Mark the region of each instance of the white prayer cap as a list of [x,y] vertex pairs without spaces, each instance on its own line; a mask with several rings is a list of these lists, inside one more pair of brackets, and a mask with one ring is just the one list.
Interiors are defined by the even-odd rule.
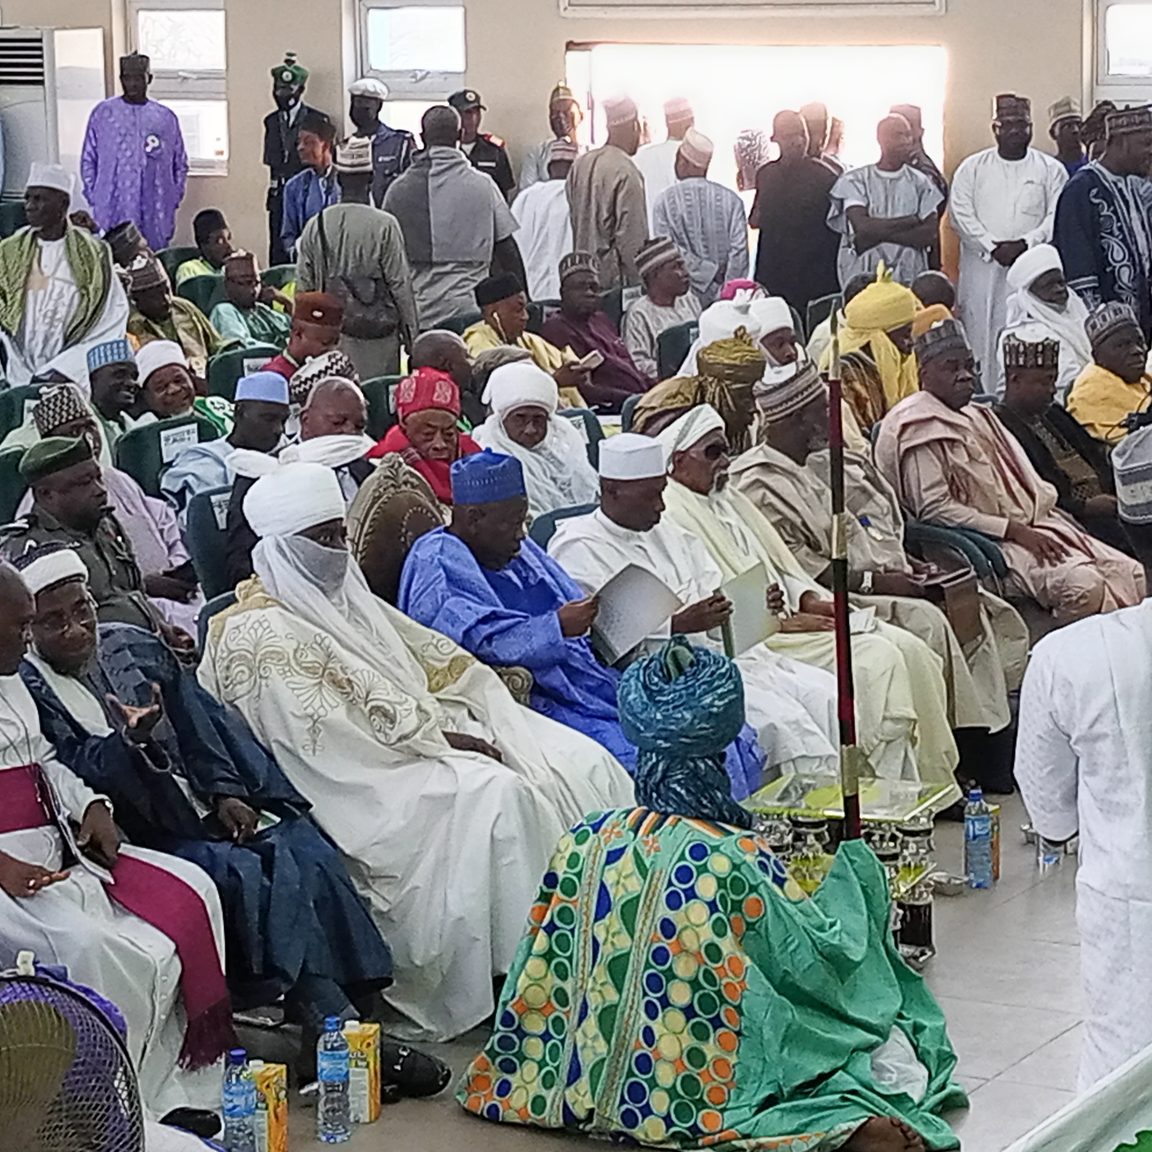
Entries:
[[1064,271],[1060,254],[1054,246],[1049,244],[1040,244],[1029,249],[1017,259],[1007,272],[1007,281],[1010,289],[1017,290],[1029,287],[1044,273],[1054,270]]
[[321,464],[299,462],[284,465],[261,477],[252,485],[243,500],[243,511],[252,529],[258,537],[287,537],[332,520],[344,520],[346,505],[339,482],[333,470]]
[[491,373],[481,401],[489,406],[498,417],[516,408],[531,406],[544,409],[552,415],[558,408],[558,390],[554,379],[531,361],[506,364],[497,368]]
[[744,328],[752,339],[757,340],[765,333],[762,322],[752,311],[753,300],[750,293],[738,292],[735,299],[728,301],[718,301],[709,306],[700,316],[698,347],[703,348],[717,341],[732,338],[739,328]]
[[607,128],[622,126],[638,120],[638,110],[636,104],[631,98],[626,96],[617,98],[605,100],[604,105]]
[[173,341],[158,340],[145,343],[136,354],[136,358],[139,380],[143,383],[159,368],[176,365],[188,368],[188,360],[182,348]]
[[795,321],[791,309],[784,298],[775,296],[752,299],[750,306],[750,313],[760,325],[762,336],[784,329],[794,329]]
[[349,95],[374,98],[385,102],[389,95],[389,89],[387,85],[378,79],[370,77],[363,77],[352,83],[348,89]]
[[1112,451],[1111,460],[1114,475],[1119,519],[1132,524],[1152,524],[1152,426],[1129,433]]
[[60,165],[33,161],[31,165],[26,187],[40,187],[54,189],[65,193],[71,198],[74,188],[74,176]]
[[694,128],[690,128],[686,132],[680,145],[678,151],[688,163],[701,168],[707,168],[710,163],[714,153],[714,145],[712,141]]
[[724,420],[710,404],[703,404],[688,411],[661,431],[656,438],[664,447],[669,466],[674,453],[689,450],[706,435],[714,430],[725,428]]
[[657,439],[633,433],[620,433],[601,442],[598,471],[601,478],[611,480],[639,480],[664,476],[666,472],[666,452],[663,444]]
[[33,549],[18,558],[15,563],[28,590],[34,597],[44,590],[67,581],[79,579],[88,580],[90,573],[75,547],[61,543],[44,545]]
[[692,118],[694,114],[692,106],[689,100],[683,97],[676,97],[665,101],[663,108],[666,120],[671,121],[681,121]]

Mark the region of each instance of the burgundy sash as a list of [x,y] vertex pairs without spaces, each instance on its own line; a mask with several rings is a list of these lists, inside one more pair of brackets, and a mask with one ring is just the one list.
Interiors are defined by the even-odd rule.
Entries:
[[[150,924],[173,942],[181,964],[180,989],[188,1021],[179,1063],[192,1070],[212,1064],[236,1043],[226,982],[219,960],[208,911],[197,892],[177,876],[160,867],[133,857],[120,855],[112,871],[115,883],[104,888],[107,895],[124,909]],[[0,769],[0,834],[58,825],[50,792],[38,763]]]

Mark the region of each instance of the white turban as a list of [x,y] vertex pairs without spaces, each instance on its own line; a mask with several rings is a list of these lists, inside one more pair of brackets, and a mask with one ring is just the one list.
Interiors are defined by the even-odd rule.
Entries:
[[1028,288],[1044,273],[1054,270],[1064,271],[1062,261],[1058,250],[1050,244],[1042,244],[1031,248],[1019,257],[1007,271],[1007,283],[1012,290],[1019,290]]
[[762,336],[784,329],[793,329],[795,322],[791,309],[784,298],[776,296],[752,299],[750,306],[750,312],[760,325]]
[[243,511],[252,529],[258,537],[287,537],[332,520],[344,520],[347,506],[338,480],[333,470],[320,464],[299,462],[284,465],[256,480],[243,499]]
[[188,368],[188,360],[181,347],[173,341],[159,340],[145,343],[136,354],[136,363],[141,384],[145,383],[151,374],[160,368],[177,365]]
[[710,404],[703,404],[685,413],[665,428],[655,437],[664,447],[669,464],[674,453],[689,450],[711,431],[725,428],[724,420]]
[[89,571],[77,551],[72,546],[45,550],[44,555],[32,561],[20,569],[20,576],[31,594],[35,597],[43,590],[73,579],[89,580]]
[[482,399],[498,417],[518,407],[531,406],[545,409],[551,414],[556,412],[558,405],[558,390],[554,379],[530,360],[506,364],[495,369],[489,377]]
[[758,340],[765,332],[760,319],[753,310],[755,302],[750,295],[740,292],[734,300],[713,302],[701,315],[699,321],[699,347],[705,347],[717,341],[732,338],[740,327],[745,328],[752,339]]

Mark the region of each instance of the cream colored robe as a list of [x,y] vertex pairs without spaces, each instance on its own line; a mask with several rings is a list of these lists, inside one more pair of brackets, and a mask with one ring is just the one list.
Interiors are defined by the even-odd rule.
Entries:
[[[385,999],[413,1022],[412,1031],[433,1040],[448,1040],[482,1022],[494,1009],[493,978],[509,970],[542,874],[561,833],[589,811],[633,804],[632,784],[616,760],[584,735],[517,706],[495,673],[448,640],[378,600],[364,642],[355,648],[291,612],[253,580],[240,585],[238,604],[213,619],[199,676],[206,689],[238,711],[313,808],[312,815],[345,856],[349,872],[393,952],[396,980]],[[449,747],[444,731],[462,732],[488,740],[500,749],[504,762]]]
[[[1012,722],[1007,692],[1019,686],[1028,650],[1028,634],[1025,624],[1010,604],[984,593],[983,639],[963,650],[943,611],[926,599],[876,595],[852,597],[855,603],[874,607],[881,618],[920,637],[942,659],[949,692],[949,713],[953,727],[977,727],[999,732]],[[805,468],[769,445],[759,445],[732,462],[731,483],[766,515],[809,576],[817,578],[831,563],[832,537],[831,493],[826,480],[827,452],[813,455]],[[847,524],[850,569],[854,572],[912,572],[902,546],[903,522],[890,487],[865,458],[852,456],[852,468],[846,468],[846,487],[870,489],[863,501],[873,507],[887,505],[887,515],[880,513],[878,523],[865,512],[849,516]]]
[[[972,404],[957,412],[926,391],[905,399],[884,418],[876,444],[875,457],[880,471],[893,487],[903,507],[918,519],[951,527],[962,527],[986,534],[999,542],[1015,585],[1063,623],[1138,603],[1145,595],[1144,571],[1135,561],[1090,536],[1056,508],[1057,490],[1041,479],[1014,438],[1008,434],[992,411]],[[1050,536],[1069,550],[1069,555],[1055,564],[1043,565],[1027,549],[1004,538],[1010,522],[1022,523]]]

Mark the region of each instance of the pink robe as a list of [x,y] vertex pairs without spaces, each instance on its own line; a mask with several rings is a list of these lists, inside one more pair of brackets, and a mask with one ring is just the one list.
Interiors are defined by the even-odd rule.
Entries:
[[[1012,577],[1019,589],[1064,622],[1137,604],[1145,595],[1144,572],[1134,560],[1092,538],[1056,508],[1057,491],[1039,476],[1014,438],[1006,431],[991,410],[971,405],[958,412],[923,390],[901,401],[883,420],[875,448],[876,463],[912,515],[923,521],[982,532],[999,542]],[[1010,522],[1023,523],[1058,540],[1070,554],[1057,564],[1043,565],[1025,547],[1004,539]]]

